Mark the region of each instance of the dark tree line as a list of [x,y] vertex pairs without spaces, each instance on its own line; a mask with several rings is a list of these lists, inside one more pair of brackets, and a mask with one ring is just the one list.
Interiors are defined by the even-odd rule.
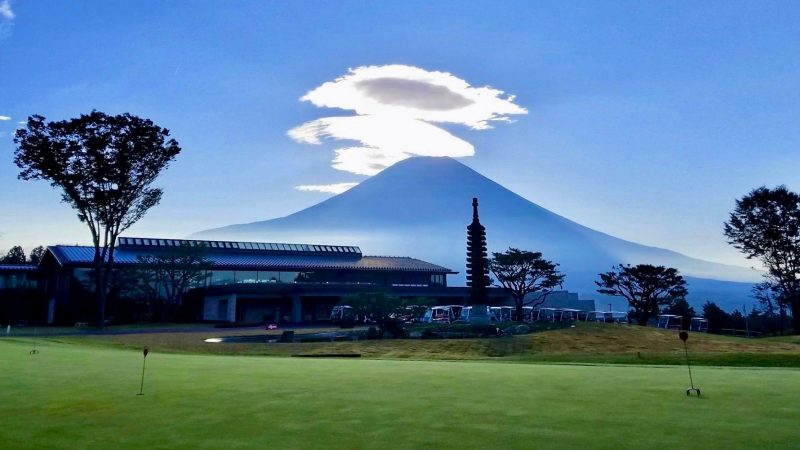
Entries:
[[0,263],[5,264],[33,264],[38,265],[41,261],[46,250],[43,246],[38,246],[31,250],[30,255],[26,257],[24,250],[21,246],[13,246],[6,254],[4,257],[0,258]]

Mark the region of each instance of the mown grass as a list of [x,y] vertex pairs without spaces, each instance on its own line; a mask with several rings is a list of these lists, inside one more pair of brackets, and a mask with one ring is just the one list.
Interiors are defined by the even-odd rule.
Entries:
[[[449,360],[482,360],[487,359],[520,362],[560,362],[638,364],[685,364],[683,345],[674,331],[625,325],[581,324],[577,327],[503,338],[430,340],[411,339],[403,340],[372,340],[352,342],[274,344],[262,343],[223,343],[211,344],[204,342],[206,338],[236,335],[264,335],[266,341],[268,333],[262,330],[213,329],[196,332],[71,336],[50,338],[58,342],[127,349],[139,349],[145,346],[160,352],[210,354],[279,356],[302,354],[360,353],[364,358],[385,359]],[[800,342],[771,339],[749,339],[696,333],[692,333],[689,342],[692,364],[706,365],[784,367],[800,367]],[[274,337],[280,332],[269,332]]]
[[388,449],[469,449],[473,448],[532,449],[584,448],[588,449],[650,448],[671,449],[771,449],[798,448],[800,412],[795,403],[800,396],[800,370],[788,369],[697,368],[693,374],[704,395],[702,399],[686,397],[683,392],[688,382],[685,367],[545,365],[422,361],[350,360],[163,354],[156,351],[148,356],[144,396],[137,396],[142,359],[140,352],[43,342],[38,355],[28,355],[29,343],[0,340],[0,419],[0,447],[12,449],[146,448],[151,449]]

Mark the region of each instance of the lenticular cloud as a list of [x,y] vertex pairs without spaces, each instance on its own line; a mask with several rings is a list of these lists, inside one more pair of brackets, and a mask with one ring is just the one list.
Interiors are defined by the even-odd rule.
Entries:
[[328,117],[310,121],[288,131],[289,136],[299,142],[318,145],[326,141],[351,141],[351,145],[336,149],[332,165],[336,169],[362,175],[373,175],[401,160],[414,156],[443,156],[460,157],[474,155],[474,146],[442,128],[437,124],[453,124],[462,125],[474,130],[491,129],[494,122],[510,122],[513,115],[528,114],[526,109],[514,103],[514,96],[504,96],[503,91],[487,87],[475,87],[450,73],[430,71],[415,67],[402,65],[364,66],[349,70],[348,74],[323,84],[300,98],[320,107],[353,111],[355,115]]

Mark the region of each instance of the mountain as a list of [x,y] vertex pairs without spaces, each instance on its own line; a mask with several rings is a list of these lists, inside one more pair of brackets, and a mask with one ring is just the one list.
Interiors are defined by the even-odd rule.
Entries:
[[333,243],[343,245],[358,245],[368,254],[408,255],[447,266],[462,273],[451,278],[451,284],[464,284],[465,244],[466,226],[471,219],[471,198],[479,197],[481,222],[486,226],[489,251],[501,251],[511,246],[543,252],[545,258],[558,262],[567,275],[565,288],[597,300],[600,305],[608,302],[594,291],[598,272],[610,270],[612,265],[622,263],[653,263],[679,268],[689,281],[692,303],[698,305],[709,298],[726,308],[741,307],[742,302],[749,302],[750,283],[758,281],[761,275],[750,269],[694,259],[670,250],[640,245],[588,228],[545,209],[511,191],[451,158],[417,157],[400,162],[349,190],[308,208],[285,217],[245,224],[239,224],[195,233],[195,238],[284,242]]

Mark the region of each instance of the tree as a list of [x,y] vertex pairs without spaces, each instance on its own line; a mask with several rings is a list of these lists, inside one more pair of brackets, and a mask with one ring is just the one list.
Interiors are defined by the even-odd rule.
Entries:
[[[394,297],[381,292],[376,293],[362,293],[344,297],[339,304],[351,306],[355,315],[369,319],[374,321],[380,330],[382,334],[387,331],[396,336],[402,334],[402,324],[398,318],[407,315],[408,308],[416,309],[429,306],[433,304],[432,300],[423,298],[415,298],[409,299]],[[430,304],[426,305],[421,303],[428,301]]]
[[688,330],[691,324],[691,318],[696,316],[696,313],[692,306],[684,299],[677,299],[672,304],[668,305],[663,309],[662,314],[668,314],[677,315],[682,317],[682,329]]
[[723,328],[730,328],[731,319],[730,315],[713,302],[707,301],[703,306],[703,316],[708,322],[709,332],[714,333],[720,333]]
[[774,323],[774,318],[777,317],[777,327],[768,326],[771,332],[775,330],[772,328],[777,328],[779,333],[783,334],[786,316],[786,310],[788,303],[780,287],[773,281],[768,280],[753,286],[752,290],[753,296],[759,303],[763,309],[765,316],[769,324]]
[[24,250],[21,246],[13,246],[7,253],[5,257],[3,257],[1,262],[5,264],[26,264],[27,260]]
[[42,246],[38,246],[31,250],[29,257],[29,262],[32,264],[38,265],[41,261],[44,256],[46,249]]
[[670,305],[677,300],[682,299],[687,295],[686,283],[676,268],[669,268],[647,264],[641,264],[634,266],[621,264],[613,267],[611,272],[599,274],[601,280],[594,283],[600,288],[596,291],[602,294],[622,297],[626,299],[633,311],[634,317],[639,325],[645,326],[650,318],[658,314],[660,307]]
[[[565,275],[557,271],[558,264],[543,259],[541,253],[526,251],[515,248],[510,248],[504,252],[493,252],[493,256],[489,263],[489,268],[501,286],[510,290],[516,309],[516,317],[523,318],[523,307],[527,304],[535,307],[542,304],[548,295],[553,292],[555,288],[561,288]],[[526,303],[525,299],[527,295],[532,293],[540,293],[534,299]]]
[[141,255],[136,258],[139,264],[137,271],[138,286],[145,295],[151,298],[159,298],[163,299],[164,306],[161,310],[161,321],[166,320],[173,317],[176,310],[180,307],[183,294],[193,286],[198,285],[206,279],[208,270],[212,269],[212,264],[206,258],[205,246],[192,245],[186,242],[177,247],[147,255]]
[[160,202],[162,190],[151,186],[158,176],[181,151],[177,142],[169,137],[169,130],[156,126],[152,121],[128,114],[110,116],[96,110],[77,118],[54,122],[46,122],[44,117],[37,115],[29,117],[25,128],[16,131],[14,141],[16,145],[15,162],[20,169],[19,178],[25,180],[45,180],[62,191],[62,200],[76,210],[79,219],[89,227],[94,248],[95,287],[99,326],[104,325],[107,290],[114,265],[114,251],[118,236],[145,215],[148,210]]
[[788,190],[784,185],[771,189],[763,186],[752,191],[741,199],[736,201],[736,206],[724,226],[724,233],[729,243],[745,254],[748,259],[757,259],[762,263],[790,306],[792,313],[794,332],[800,334],[800,195]]

